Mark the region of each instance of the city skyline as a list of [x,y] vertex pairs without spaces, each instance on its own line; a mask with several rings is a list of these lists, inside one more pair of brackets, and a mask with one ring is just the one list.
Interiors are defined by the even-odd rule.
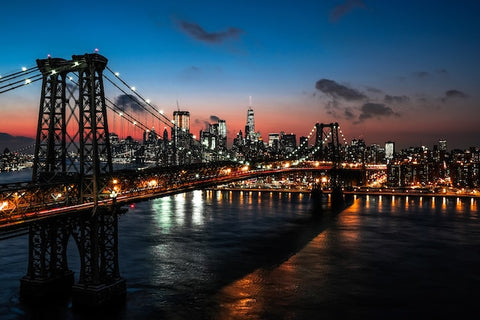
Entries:
[[[363,139],[369,144],[395,141],[397,148],[425,145],[430,147],[445,138],[451,147],[465,148],[479,145],[479,95],[480,74],[476,58],[480,52],[478,40],[480,27],[474,16],[480,7],[476,1],[441,1],[433,3],[426,1],[393,2],[348,0],[342,1],[272,3],[268,1],[225,4],[221,2],[165,1],[158,5],[141,0],[134,5],[123,1],[98,3],[88,0],[82,5],[91,9],[79,10],[76,5],[54,1],[47,4],[32,2],[2,4],[7,15],[0,24],[6,31],[3,41],[5,47],[0,64],[0,75],[16,71],[25,66],[32,66],[37,58],[58,57],[70,59],[71,55],[92,52],[96,48],[109,59],[109,67],[117,71],[170,117],[177,108],[177,100],[182,110],[191,112],[191,132],[197,135],[214,116],[227,122],[229,145],[239,130],[244,130],[249,105],[255,110],[256,129],[266,141],[269,133],[282,131],[295,133],[297,138],[307,135],[315,123],[339,122],[348,140]],[[41,84],[36,83],[0,96],[0,132],[33,137],[36,129]],[[29,5],[33,10],[23,10]]]

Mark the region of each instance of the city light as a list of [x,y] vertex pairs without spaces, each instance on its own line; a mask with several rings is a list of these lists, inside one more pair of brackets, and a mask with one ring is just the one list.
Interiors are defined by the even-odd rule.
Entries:
[[1,203],[0,206],[0,211],[6,209],[8,207],[8,203],[9,202],[5,201]]
[[149,187],[156,187],[158,185],[158,181],[153,179],[149,181],[148,184]]

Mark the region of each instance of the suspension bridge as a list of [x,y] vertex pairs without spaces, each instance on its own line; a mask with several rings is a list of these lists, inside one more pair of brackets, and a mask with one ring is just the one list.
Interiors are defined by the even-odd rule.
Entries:
[[[126,282],[120,275],[118,260],[118,217],[125,203],[262,176],[302,171],[330,172],[333,187],[341,187],[347,179],[343,172],[356,170],[364,172],[367,168],[349,166],[342,162],[342,143],[346,142],[337,123],[324,124],[316,123],[305,141],[282,160],[267,162],[247,163],[216,157],[217,161],[205,161],[200,157],[179,165],[180,149],[174,145],[174,161],[170,165],[155,166],[138,170],[114,170],[111,138],[108,119],[111,115],[148,133],[150,126],[105,95],[104,83],[109,83],[128,97],[155,121],[176,132],[180,130],[177,124],[107,66],[107,58],[97,53],[73,55],[71,60],[56,58],[38,59],[35,67],[5,75],[0,78],[0,95],[42,80],[32,177],[31,181],[0,185],[0,240],[29,230],[29,253],[27,274],[21,279],[20,289],[22,298],[29,301],[71,292],[73,304],[93,306],[109,303],[125,296]],[[70,236],[76,241],[81,262],[78,283],[74,283],[73,272],[67,267],[66,248]],[[187,145],[202,146],[191,134]],[[307,145],[311,138],[315,140],[312,146]]]

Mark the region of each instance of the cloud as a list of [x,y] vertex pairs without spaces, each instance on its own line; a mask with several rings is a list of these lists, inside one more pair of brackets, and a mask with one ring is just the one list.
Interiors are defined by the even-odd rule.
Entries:
[[115,104],[124,111],[128,111],[128,110],[136,112],[137,111],[143,112],[145,111],[138,99],[135,96],[127,94],[125,94],[118,96],[115,100]]
[[414,75],[415,76],[419,78],[425,78],[431,75],[430,74],[430,73],[426,71],[417,71],[419,72],[415,72]]
[[200,130],[204,131],[208,131],[210,126],[210,125],[209,121],[202,119],[197,119],[199,118],[195,119],[194,118],[194,123],[197,125],[201,126],[203,128]]
[[366,87],[368,92],[379,94],[383,93],[384,92],[380,89],[372,87]]
[[385,102],[390,104],[393,103],[405,103],[410,101],[410,99],[409,97],[404,95],[400,96],[397,96],[385,95],[384,100]]
[[191,37],[197,40],[208,43],[222,43],[226,41],[226,40],[238,38],[238,37],[245,32],[241,29],[230,27],[223,31],[213,32],[208,32],[199,25],[195,23],[182,20],[178,20],[177,23],[181,30],[182,31]]
[[355,115],[354,114],[350,108],[345,108],[344,111],[344,115],[347,120],[351,120],[354,119]]
[[211,115],[210,117],[210,121],[213,122],[217,122],[221,119],[220,118],[214,115]]
[[442,99],[443,102],[447,101],[447,100],[459,98],[459,99],[463,99],[468,98],[468,95],[461,91],[454,89],[452,89],[445,92],[445,96]]
[[384,104],[372,103],[365,103],[360,109],[361,114],[359,116],[359,120],[357,121],[361,122],[364,120],[374,118],[390,117],[395,116],[401,116],[397,113],[396,113],[389,107]]
[[330,20],[335,22],[337,21],[343,16],[356,8],[366,8],[366,6],[364,2],[360,0],[346,0],[346,1],[334,7],[331,11],[330,16]]
[[445,69],[442,68],[435,71],[439,74],[448,75],[448,71]]
[[317,81],[315,86],[317,90],[321,91],[321,92],[334,98],[341,98],[349,101],[366,99],[367,97],[362,93],[354,89],[347,87],[336,82],[332,80],[326,79],[322,79]]

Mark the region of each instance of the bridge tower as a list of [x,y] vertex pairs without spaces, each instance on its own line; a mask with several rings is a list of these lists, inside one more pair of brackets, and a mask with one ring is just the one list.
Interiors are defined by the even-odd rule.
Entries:
[[[62,296],[71,291],[73,303],[80,305],[96,305],[105,303],[125,295],[126,289],[125,281],[119,276],[118,253],[118,208],[114,207],[105,209],[98,206],[101,193],[105,187],[101,177],[113,172],[103,81],[103,73],[108,61],[105,57],[95,54],[74,55],[70,61],[58,58],[38,59],[37,64],[44,77],[43,78],[32,181],[37,184],[68,182],[76,192],[70,201],[74,204],[92,203],[92,211],[79,213],[69,217],[52,219],[31,224],[29,235],[29,265],[26,276],[21,279],[21,296],[28,301],[55,294]],[[79,252],[81,268],[78,283],[72,287],[74,281],[73,272],[68,269],[66,250],[70,235],[74,238]],[[73,97],[74,105],[66,95],[74,96],[74,89],[65,84],[68,73],[75,73],[78,77],[78,97]]]
[[46,59],[38,59],[37,64],[43,76],[42,87],[36,138],[34,163],[32,181],[40,183],[47,183],[54,179],[59,180],[60,176],[66,174],[66,125],[66,75],[68,71],[67,65],[67,60],[59,58],[50,58]]
[[342,188],[343,182],[341,181],[340,174],[342,160],[341,153],[341,146],[339,142],[338,130],[339,124],[335,123],[326,124],[320,123],[316,123],[316,140],[315,144],[319,151],[317,154],[317,160],[332,161],[333,167],[331,171],[330,184],[332,189],[331,198],[332,205],[337,206],[341,206],[344,204],[344,200]]
[[317,155],[318,160],[332,161],[335,165],[339,165],[341,162],[340,147],[338,132],[339,123],[322,124],[324,123],[316,123],[316,139],[315,146],[319,148],[319,151]]
[[78,99],[79,121],[78,125],[80,144],[79,148],[80,170],[80,198],[83,202],[94,201],[96,204],[98,200],[98,195],[102,188],[100,181],[100,174],[113,173],[111,150],[110,146],[106,107],[102,74],[107,64],[108,59],[98,54],[86,54],[81,56],[75,55],[73,57],[74,64],[78,64],[79,81],[79,95]]

